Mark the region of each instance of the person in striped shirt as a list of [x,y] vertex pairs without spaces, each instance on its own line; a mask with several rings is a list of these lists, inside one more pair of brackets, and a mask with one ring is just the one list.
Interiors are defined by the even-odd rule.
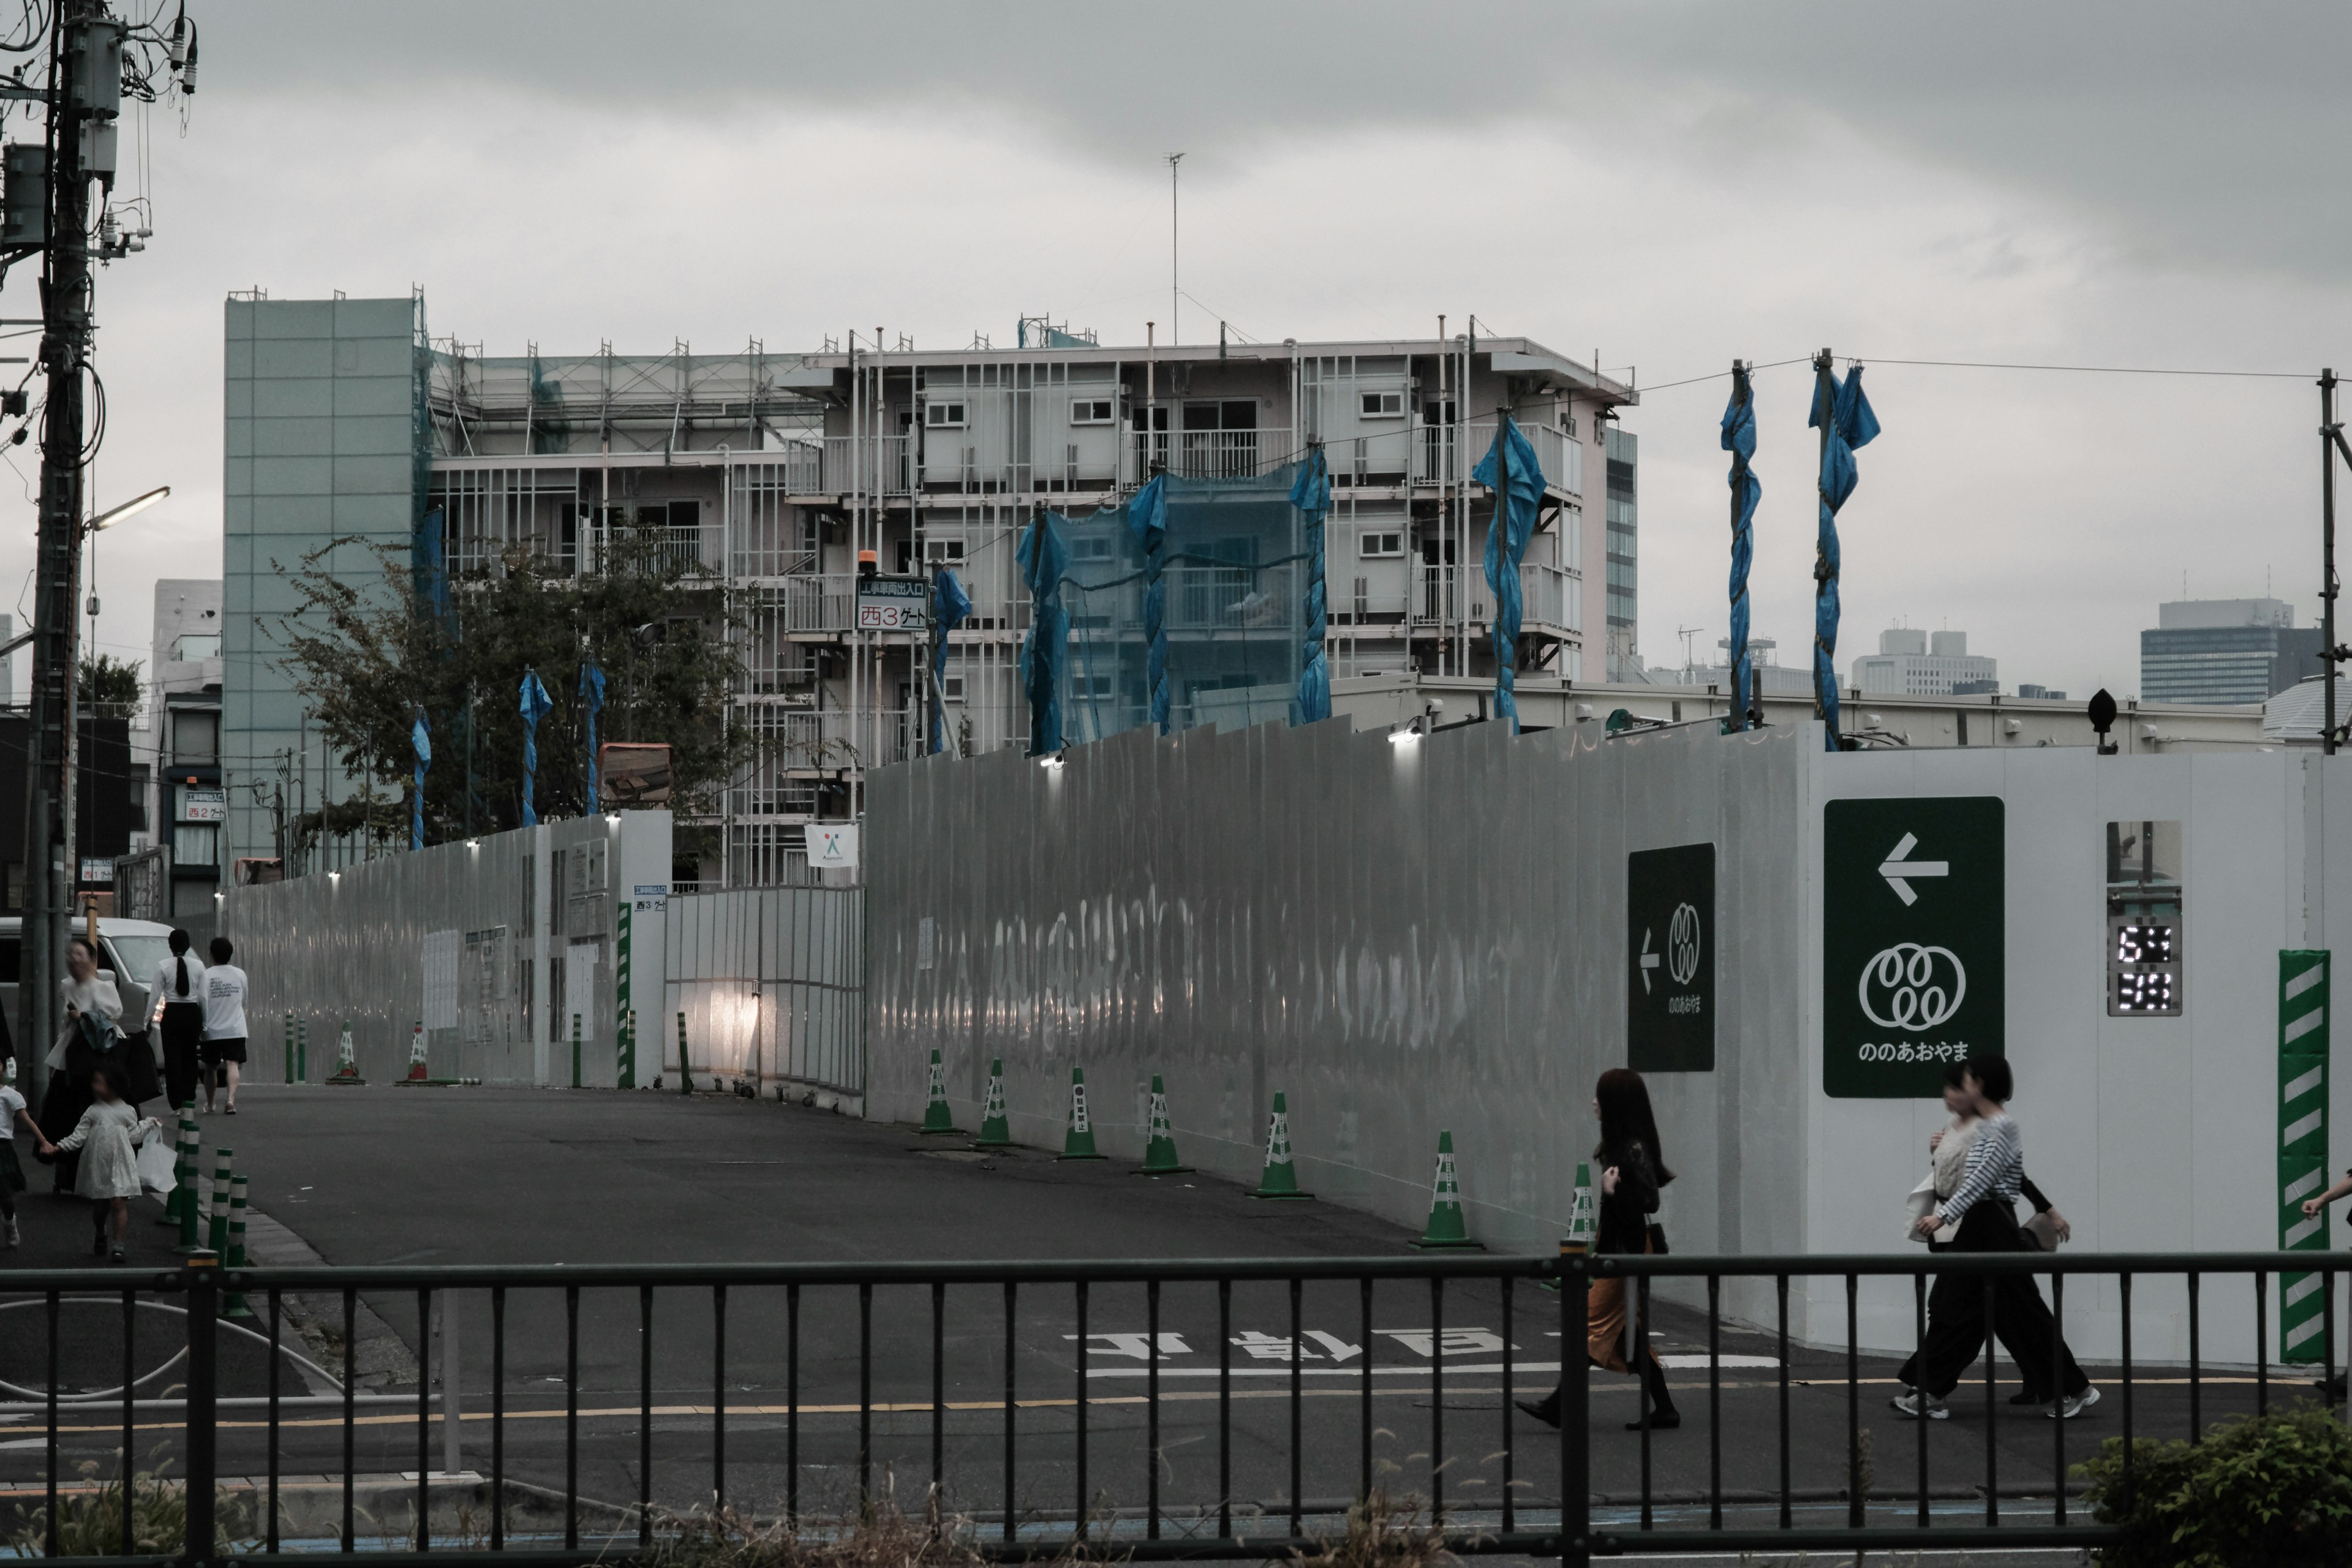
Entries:
[[[2038,1251],[2019,1227],[2013,1205],[2026,1185],[2021,1130],[2004,1109],[2013,1091],[2013,1077],[2006,1059],[1990,1056],[1968,1062],[1962,1085],[1975,1099],[1979,1122],[1964,1173],[1952,1194],[1916,1225],[1926,1236],[1958,1223],[1951,1250],[1964,1252]],[[1930,1294],[1928,1335],[1917,1362],[1918,1383],[1891,1401],[1897,1412],[1917,1418],[1944,1420],[1949,1413],[1946,1401],[1987,1342],[1986,1276],[1940,1273]],[[2029,1388],[2060,1391],[2050,1415],[2073,1419],[2098,1401],[2098,1394],[2063,1342],[2056,1342],[2054,1321],[2032,1278],[2021,1274],[1991,1278],[1993,1327],[2011,1352]]]

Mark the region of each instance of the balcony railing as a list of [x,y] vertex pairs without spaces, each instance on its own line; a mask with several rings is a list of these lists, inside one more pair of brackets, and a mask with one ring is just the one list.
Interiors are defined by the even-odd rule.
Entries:
[[1168,471],[1181,478],[1227,479],[1264,477],[1297,456],[1292,431],[1286,427],[1243,430],[1153,432],[1148,439],[1143,432],[1130,432],[1129,453],[1139,480],[1149,478],[1155,464],[1164,464]]
[[[1412,482],[1425,485],[1460,482],[1486,458],[1494,442],[1496,421],[1489,419],[1463,426],[1424,425],[1417,427],[1412,447],[1415,462]],[[1519,427],[1534,448],[1548,488],[1573,495],[1582,495],[1582,446],[1552,426],[1523,425]]]
[[906,760],[911,755],[918,714],[912,709],[860,710],[803,711],[776,709],[761,710],[756,717],[758,760],[753,766],[796,770],[875,767]]

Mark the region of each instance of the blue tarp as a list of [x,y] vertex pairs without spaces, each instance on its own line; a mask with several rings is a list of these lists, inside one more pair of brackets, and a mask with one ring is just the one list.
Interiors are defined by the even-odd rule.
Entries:
[[941,568],[935,574],[932,595],[934,649],[932,662],[933,687],[929,752],[935,755],[943,750],[943,721],[944,674],[949,650],[948,633],[971,614],[973,605],[951,570]]
[[592,813],[599,809],[599,790],[597,748],[597,721],[604,699],[606,677],[600,668],[592,664],[582,667],[580,691],[586,715],[587,752],[587,795],[583,811]]
[[426,718],[423,709],[419,708],[413,726],[412,743],[415,755],[415,779],[413,797],[412,848],[421,850],[425,846],[424,806],[426,773],[433,758]]
[[1853,492],[1859,478],[1853,452],[1874,438],[1881,427],[1861,387],[1862,366],[1854,366],[1843,382],[1824,364],[1818,372],[1809,426],[1824,429],[1819,479],[1820,508],[1815,574],[1817,590],[1814,670],[1818,711],[1825,725],[1825,749],[1838,750],[1839,710],[1834,658],[1841,607],[1839,585],[1841,557],[1836,524],[1837,512]]
[[1163,472],[1143,486],[1124,508],[1128,526],[1145,555],[1144,633],[1147,647],[1146,689],[1149,695],[1150,720],[1162,736],[1170,732],[1171,692],[1168,673],[1169,643],[1166,624],[1166,537],[1168,478]]
[[[1484,572],[1497,603],[1490,634],[1496,669],[1496,718],[1509,720],[1514,735],[1520,731],[1514,691],[1517,639],[1521,625],[1523,599],[1519,568],[1533,531],[1546,483],[1533,447],[1507,413],[1500,414],[1495,443],[1472,473],[1472,480],[1502,491],[1486,542]],[[1496,485],[1498,457],[1507,466],[1502,485]]]
[[1017,560],[1032,595],[1032,625],[1021,649],[1019,671],[1031,712],[1030,754],[1043,757],[1064,749],[1061,683],[1068,634],[1068,616],[1061,602],[1061,585],[1069,563],[1068,548],[1052,513],[1040,510],[1018,546]]
[[552,698],[534,670],[528,668],[520,686],[519,708],[526,725],[524,757],[525,773],[521,800],[521,825],[526,827],[537,825],[534,799],[535,776],[538,761],[535,735],[537,724],[552,709]]
[[1757,706],[1748,642],[1750,621],[1749,577],[1752,562],[1752,528],[1762,489],[1749,466],[1757,447],[1757,426],[1750,382],[1745,369],[1734,371],[1734,388],[1721,421],[1721,447],[1734,455],[1729,476],[1731,497],[1731,565],[1729,585],[1729,646],[1732,702],[1729,727],[1734,732],[1749,727],[1749,710]]
[[1290,503],[1301,515],[1307,555],[1306,586],[1300,674],[1291,718],[1294,724],[1314,723],[1330,716],[1330,679],[1325,647],[1328,616],[1326,582],[1325,521],[1331,506],[1331,485],[1325,454],[1318,442],[1301,468],[1290,492]]

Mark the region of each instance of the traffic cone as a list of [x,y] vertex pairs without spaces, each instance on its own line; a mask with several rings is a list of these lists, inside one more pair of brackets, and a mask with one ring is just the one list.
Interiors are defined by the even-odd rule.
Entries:
[[1591,1164],[1587,1162],[1580,1162],[1577,1167],[1575,1186],[1568,1234],[1561,1245],[1562,1252],[1589,1253],[1596,1238],[1597,1222]]
[[1070,1115],[1066,1136],[1065,1151],[1058,1158],[1064,1161],[1093,1161],[1104,1158],[1097,1149],[1092,1131],[1082,1068],[1073,1067],[1072,1073]]
[[1433,1184],[1432,1207],[1423,1237],[1412,1245],[1419,1249],[1484,1250],[1483,1246],[1468,1237],[1458,1187],[1454,1152],[1450,1131],[1441,1131]]
[[211,1201],[206,1247],[217,1257],[226,1257],[228,1241],[229,1198],[233,1173],[233,1152],[227,1145],[216,1148],[215,1172],[211,1191]]
[[923,1124],[920,1130],[921,1135],[956,1135],[961,1131],[954,1127],[952,1114],[947,1101],[940,1052],[934,1048],[930,1054],[928,1101]]
[[337,1066],[334,1074],[326,1081],[331,1084],[361,1085],[365,1081],[360,1075],[356,1067],[354,1039],[352,1028],[347,1019],[342,1025],[339,1040]]
[[1154,1175],[1188,1173],[1192,1169],[1179,1163],[1172,1135],[1172,1123],[1167,1105],[1162,1079],[1156,1073],[1150,1079],[1147,1146],[1144,1165],[1135,1173]]
[[981,1131],[971,1145],[975,1148],[1003,1148],[1012,1146],[1001,1058],[992,1058],[984,1103]]
[[1304,1200],[1313,1195],[1298,1189],[1292,1149],[1286,1097],[1282,1091],[1276,1091],[1270,1116],[1265,1165],[1259,1188],[1248,1194],[1254,1198],[1276,1200]]
[[414,1025],[411,1048],[405,1081],[415,1083],[428,1082],[427,1052],[424,1025],[419,1021]]
[[[247,1268],[246,1221],[247,1204],[247,1178],[239,1173],[232,1176],[228,1201],[227,1249],[224,1256],[225,1266],[232,1270]],[[221,1316],[230,1319],[252,1319],[254,1315],[243,1294],[231,1292],[226,1296]]]

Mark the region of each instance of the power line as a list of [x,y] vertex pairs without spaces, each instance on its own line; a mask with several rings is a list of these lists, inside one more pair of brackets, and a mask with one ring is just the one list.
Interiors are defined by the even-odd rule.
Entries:
[[[1836,356],[1847,364],[1888,365],[2062,373],[2258,379],[2315,380],[2313,373],[2144,366],[2082,365],[2000,362],[1974,362],[1921,359],[1883,358],[1864,354]],[[1732,373],[1727,371],[1634,389],[1642,395],[1726,378]],[[1750,372],[1811,363],[1811,355],[1748,366]]]

